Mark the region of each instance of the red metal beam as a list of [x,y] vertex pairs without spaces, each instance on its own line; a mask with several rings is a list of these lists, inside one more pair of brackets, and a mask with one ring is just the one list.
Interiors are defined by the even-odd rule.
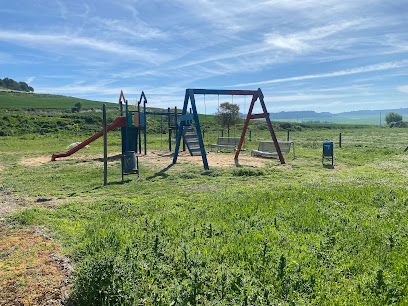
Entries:
[[252,114],[250,115],[250,119],[253,119],[266,118],[265,114],[263,113],[259,114]]

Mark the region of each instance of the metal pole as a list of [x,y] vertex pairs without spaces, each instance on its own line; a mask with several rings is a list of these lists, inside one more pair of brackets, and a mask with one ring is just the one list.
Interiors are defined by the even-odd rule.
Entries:
[[147,155],[147,126],[146,109],[146,104],[147,102],[145,96],[144,98],[143,106],[144,120],[144,155]]
[[125,129],[126,133],[125,132],[126,138],[126,150],[124,151],[129,151],[129,140],[128,123],[128,115],[129,117],[128,108],[128,102],[127,100],[125,101],[126,105],[125,103],[126,117],[126,125]]
[[106,110],[106,106],[104,103],[102,108],[103,112],[103,129],[104,155],[104,186],[108,185],[107,184],[107,129]]
[[287,130],[287,140],[289,143],[290,136],[290,132],[291,131]]
[[[141,132],[142,132],[140,128],[140,122],[141,118],[140,113],[140,106],[141,98],[140,101],[138,103],[138,111],[137,115],[139,120],[138,119],[139,125],[135,128],[137,128],[138,134],[137,132],[138,136],[139,154],[141,154]],[[136,147],[136,151],[137,153],[137,149]]]
[[170,107],[168,107],[168,132],[169,148],[170,153],[171,151],[171,133],[172,135],[171,128],[171,120]]
[[342,146],[342,137],[341,139],[342,134],[340,132],[339,134],[339,148],[343,147]]
[[249,134],[249,141],[252,141],[252,134],[251,136],[252,132],[251,134],[252,131],[250,129]]

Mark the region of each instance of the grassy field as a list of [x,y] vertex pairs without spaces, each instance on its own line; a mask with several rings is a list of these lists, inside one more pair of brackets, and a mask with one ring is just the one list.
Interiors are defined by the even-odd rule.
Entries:
[[[120,135],[117,131],[109,134],[109,184],[103,188],[102,141],[98,140],[74,158],[46,163],[52,153],[64,151],[68,144],[93,135],[85,129],[70,133],[53,133],[0,137],[0,191],[3,198],[1,205],[12,204],[15,212],[2,215],[1,224],[14,229],[46,228],[49,236],[62,245],[62,252],[68,256],[74,266],[70,299],[81,305],[194,305],[199,304],[218,305],[408,305],[408,226],[407,155],[403,151],[407,145],[408,130],[381,128],[373,126],[357,127],[316,125],[308,128],[294,128],[290,133],[291,140],[295,142],[296,159],[286,155],[286,164],[281,166],[277,160],[250,157],[250,150],[256,148],[259,140],[269,139],[267,132],[256,125],[252,127],[252,141],[246,140],[246,151],[241,152],[244,167],[233,167],[233,153],[208,154],[210,170],[205,172],[200,161],[184,155],[171,167],[171,156],[166,156],[167,134],[149,133],[148,148],[150,156],[140,156],[141,177],[129,176],[121,183],[120,161],[114,154],[120,151]],[[321,166],[322,140],[333,140],[335,144],[335,169]],[[206,147],[215,142],[219,132],[208,128],[205,138]],[[231,165],[213,166],[216,159],[231,161]],[[277,129],[278,139],[285,141],[287,134],[285,130]],[[342,132],[342,149],[338,148],[338,134]]]
[[0,91],[0,109],[58,109],[69,110],[74,107],[76,103],[81,102],[83,103],[83,108],[101,108],[104,103],[109,107],[117,108],[119,106],[114,103],[100,102],[59,95],[42,94],[28,93],[23,93]]

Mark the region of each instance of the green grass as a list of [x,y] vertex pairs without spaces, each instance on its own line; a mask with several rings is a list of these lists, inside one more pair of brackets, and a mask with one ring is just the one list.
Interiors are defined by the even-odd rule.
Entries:
[[0,91],[0,109],[66,109],[70,110],[74,107],[76,103],[81,102],[83,103],[83,108],[101,108],[102,104],[106,104],[108,108],[110,107],[115,108],[119,106],[117,104],[113,103],[94,101],[59,95],[42,94],[28,93],[20,93],[4,92]]
[[[22,160],[64,151],[67,144],[91,136],[86,133],[13,136],[0,138],[0,192],[33,199],[65,199],[67,203],[51,208],[39,207],[23,210],[7,217],[4,222],[17,226],[44,225],[64,247],[64,252],[70,256],[75,266],[75,276],[71,298],[81,305],[134,305],[204,304],[215,305],[404,305],[408,303],[408,223],[407,158],[403,151],[407,145],[408,130],[371,127],[349,128],[334,126],[330,128],[304,128],[289,133],[295,145],[297,159],[287,156],[285,166],[280,166],[276,159],[269,160],[269,167],[217,168],[210,164],[210,171],[204,171],[202,165],[188,164],[186,158],[179,159],[179,163],[170,167],[140,158],[141,177],[129,176],[124,183],[120,183],[120,161],[113,158],[108,162],[109,184],[103,188],[102,143],[98,140],[76,160],[64,160],[31,166],[21,165]],[[334,140],[335,169],[321,167],[322,140]],[[253,129],[251,142],[247,137],[245,156],[262,140],[271,138],[265,130]],[[159,150],[167,146],[167,135],[149,134],[148,150]],[[120,136],[118,132],[109,133],[109,152],[120,152]],[[214,144],[219,132],[210,129],[205,138],[205,145]],[[277,130],[277,139],[286,140],[286,131]],[[338,134],[342,132],[342,149],[338,148]]]

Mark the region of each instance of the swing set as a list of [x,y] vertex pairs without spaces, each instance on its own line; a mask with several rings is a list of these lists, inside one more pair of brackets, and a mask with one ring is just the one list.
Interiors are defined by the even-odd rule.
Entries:
[[[222,90],[200,89],[186,89],[184,103],[181,116],[180,117],[179,131],[176,137],[176,145],[173,160],[174,165],[177,161],[181,140],[182,136],[184,139],[183,131],[186,126],[190,126],[193,119],[195,125],[198,145],[197,146],[201,154],[204,167],[205,170],[209,170],[207,158],[196,106],[195,94],[211,95],[252,96],[251,102],[242,132],[235,155],[234,159],[236,167],[240,167],[238,158],[244,142],[245,136],[249,123],[249,119],[259,119],[263,118],[265,119],[281,164],[285,164],[285,161],[281,151],[266,108],[263,94],[260,88],[257,90]],[[259,99],[263,112],[256,114],[252,113],[255,103]],[[187,115],[187,108],[190,101],[192,111]]]

